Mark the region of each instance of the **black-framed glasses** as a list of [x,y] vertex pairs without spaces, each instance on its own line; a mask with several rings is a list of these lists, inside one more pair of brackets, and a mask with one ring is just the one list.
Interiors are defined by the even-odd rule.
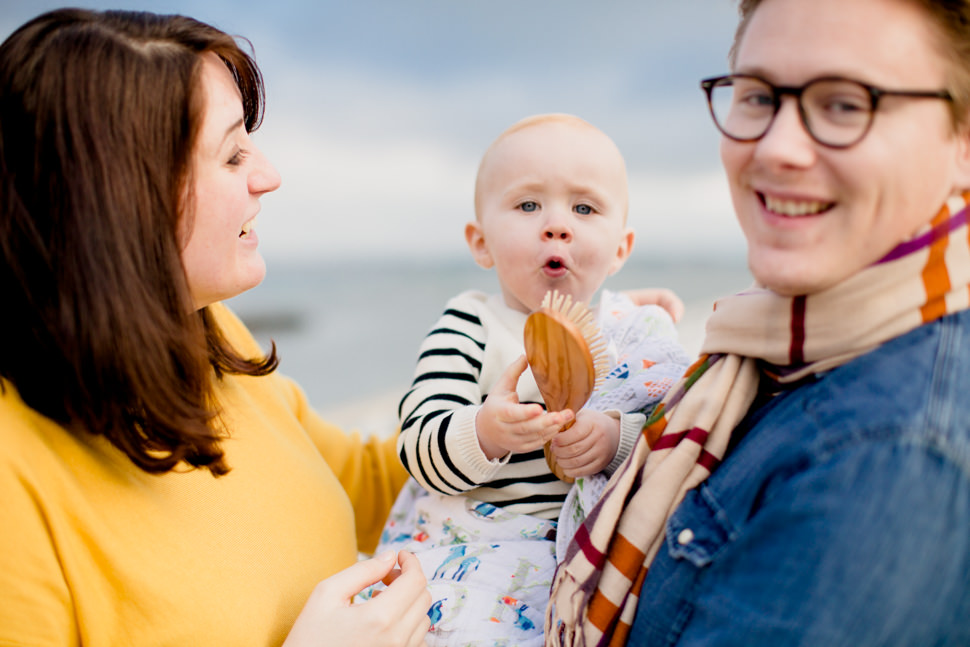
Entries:
[[881,98],[889,96],[940,99],[950,102],[954,100],[948,91],[886,90],[854,80],[838,77],[817,78],[801,86],[777,86],[757,76],[742,73],[703,79],[700,85],[706,94],[711,114],[718,129],[728,138],[742,142],[752,142],[760,139],[767,133],[782,105],[782,97],[789,95],[796,99],[801,122],[812,139],[822,145],[833,148],[847,148],[861,141],[870,129]]

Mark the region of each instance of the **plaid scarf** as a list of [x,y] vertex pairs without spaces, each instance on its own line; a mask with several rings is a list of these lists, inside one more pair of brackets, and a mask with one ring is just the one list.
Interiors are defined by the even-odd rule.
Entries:
[[924,232],[898,246],[882,259],[834,287],[807,296],[785,297],[757,287],[717,301],[707,326],[700,357],[670,391],[647,422],[631,456],[612,477],[603,495],[574,537],[554,580],[546,622],[546,645],[624,645],[634,620],[639,593],[650,565],[663,541],[666,522],[688,491],[703,482],[722,460],[734,428],[745,416],[756,395],[762,373],[779,384],[791,384],[808,375],[839,366],[889,340],[943,316],[970,307],[970,238],[967,217],[970,191],[942,208]]

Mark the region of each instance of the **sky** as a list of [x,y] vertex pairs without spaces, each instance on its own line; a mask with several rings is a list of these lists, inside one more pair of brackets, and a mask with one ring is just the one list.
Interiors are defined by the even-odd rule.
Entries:
[[[708,115],[699,79],[727,72],[727,56],[737,19],[734,0],[428,0],[114,0],[68,0],[69,4],[96,9],[133,9],[186,14],[249,40],[266,81],[267,111],[255,141],[283,175],[282,188],[262,199],[263,208],[256,226],[266,261],[433,260],[466,256],[463,225],[472,218],[474,176],[481,154],[500,132],[523,117],[544,112],[566,112],[585,118],[614,139],[626,159],[630,181],[630,224],[638,233],[633,257],[732,258],[743,254],[743,239],[734,221],[718,152],[719,137]],[[0,0],[0,39],[37,14],[63,5],[46,0]]]

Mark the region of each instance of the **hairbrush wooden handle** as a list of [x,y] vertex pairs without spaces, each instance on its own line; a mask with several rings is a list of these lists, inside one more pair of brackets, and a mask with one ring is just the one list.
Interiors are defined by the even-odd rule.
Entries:
[[[537,385],[549,412],[567,409],[577,412],[588,400],[594,388],[596,379],[596,366],[588,345],[580,329],[565,314],[549,308],[542,308],[529,316],[526,322],[524,337],[527,358]],[[545,458],[552,472],[561,480],[570,483],[575,479],[566,475],[556,461],[548,441],[544,447]],[[572,421],[559,430],[568,429]]]
[[525,326],[525,345],[527,358],[539,389],[549,411],[558,411],[568,409],[575,411],[584,405],[593,391],[596,376],[594,362],[585,339],[582,334],[572,322],[559,312],[543,307],[529,316]]

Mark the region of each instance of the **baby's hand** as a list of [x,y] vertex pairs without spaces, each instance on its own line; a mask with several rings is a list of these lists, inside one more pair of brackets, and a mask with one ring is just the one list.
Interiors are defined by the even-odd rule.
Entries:
[[676,293],[669,289],[665,288],[644,288],[635,290],[627,290],[622,293],[626,295],[638,306],[649,305],[657,305],[667,311],[675,323],[683,316],[685,309],[684,303]]
[[601,471],[610,464],[617,452],[620,434],[620,421],[600,412],[583,409],[578,412],[575,423],[568,429],[556,435],[551,443],[551,450],[561,468],[566,475],[574,478],[591,475]]
[[540,404],[521,404],[515,390],[518,379],[528,365],[525,357],[521,356],[508,367],[492,388],[476,417],[476,430],[480,446],[490,460],[502,457],[509,453],[523,453],[540,448],[574,417],[573,411],[545,412]]

